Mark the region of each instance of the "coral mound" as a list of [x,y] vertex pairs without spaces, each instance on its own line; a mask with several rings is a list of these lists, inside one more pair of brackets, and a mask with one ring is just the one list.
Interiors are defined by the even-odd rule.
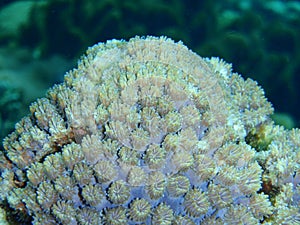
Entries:
[[79,63],[78,67],[65,75],[64,83],[54,86],[47,94],[46,98],[39,99],[30,106],[31,114],[16,124],[15,131],[4,140],[4,150],[0,155],[0,202],[8,223],[39,224],[226,224],[300,224],[299,203],[299,159],[300,133],[297,129],[288,131],[274,125],[268,116],[274,111],[257,83],[249,79],[245,81],[240,75],[232,72],[231,65],[217,58],[204,59],[186,48],[182,43],[176,43],[165,37],[136,37],[127,41],[113,40],[90,47]]

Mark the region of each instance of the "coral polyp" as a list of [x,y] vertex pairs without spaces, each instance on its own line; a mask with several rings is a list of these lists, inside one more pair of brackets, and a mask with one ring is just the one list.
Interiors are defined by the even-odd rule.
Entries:
[[81,225],[92,224],[299,224],[300,169],[300,133],[299,129],[287,130],[275,125],[270,118],[273,108],[264,96],[263,90],[252,79],[245,80],[231,69],[231,65],[217,58],[203,59],[180,42],[176,43],[168,38],[148,36],[144,38],[136,37],[129,40],[113,40],[98,44],[88,49],[76,68],[67,73],[62,84],[58,84],[49,90],[46,97],[39,99],[30,106],[30,114],[17,123],[15,131],[5,138],[3,143],[5,150],[0,152],[0,214],[11,224],[19,220],[24,224],[77,224]]

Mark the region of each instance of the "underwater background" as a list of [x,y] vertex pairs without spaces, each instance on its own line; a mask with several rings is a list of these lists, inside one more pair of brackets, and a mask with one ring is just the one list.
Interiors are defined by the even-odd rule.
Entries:
[[299,127],[300,123],[300,109],[299,105],[300,91],[299,87],[300,79],[300,1],[258,0],[245,0],[241,1],[229,0],[197,0],[126,0],[71,0],[9,1],[1,0],[0,5],[0,137],[1,141],[14,128],[14,124],[29,112],[28,106],[37,98],[45,95],[47,89],[55,83],[61,83],[65,72],[76,65],[78,57],[83,54],[86,49],[96,43],[112,39],[126,39],[138,35],[168,36],[176,41],[180,40],[191,49],[203,57],[217,56],[232,64],[235,71],[241,74],[245,78],[251,78],[257,81],[265,90],[267,98],[272,102],[275,109],[274,120],[288,128]]

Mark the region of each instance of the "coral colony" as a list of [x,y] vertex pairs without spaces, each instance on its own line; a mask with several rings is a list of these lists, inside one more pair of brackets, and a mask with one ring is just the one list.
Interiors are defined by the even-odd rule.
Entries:
[[277,224],[300,224],[300,202],[300,133],[299,129],[287,130],[274,124],[269,116],[273,111],[271,104],[265,99],[263,90],[251,79],[244,80],[241,76],[231,71],[231,65],[218,58],[204,59],[189,50],[181,43],[176,43],[165,37],[136,37],[127,41],[112,40],[105,43],[100,43],[88,49],[86,55],[81,58],[77,68],[67,73],[63,82],[49,90],[46,97],[38,100],[30,106],[31,114],[16,124],[15,129],[4,141],[4,150],[0,156],[0,194],[2,218],[9,224],[61,224],[65,225],[88,224]]

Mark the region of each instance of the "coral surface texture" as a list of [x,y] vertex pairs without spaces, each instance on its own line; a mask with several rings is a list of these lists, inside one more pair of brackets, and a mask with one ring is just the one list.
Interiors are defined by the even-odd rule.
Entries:
[[294,225],[300,224],[300,133],[299,129],[286,130],[274,124],[269,116],[273,113],[273,108],[256,82],[250,79],[244,80],[239,74],[232,72],[231,65],[218,58],[202,58],[190,50],[180,42],[176,43],[168,38],[148,36],[144,38],[136,37],[127,41],[113,40],[90,47],[79,62],[78,67],[67,73],[62,84],[56,85],[47,92],[47,96],[31,104],[29,115],[16,124],[14,132],[4,139],[3,145],[5,150],[0,152],[0,218],[8,224],[60,224],[64,225],[129,224],[282,224]]

